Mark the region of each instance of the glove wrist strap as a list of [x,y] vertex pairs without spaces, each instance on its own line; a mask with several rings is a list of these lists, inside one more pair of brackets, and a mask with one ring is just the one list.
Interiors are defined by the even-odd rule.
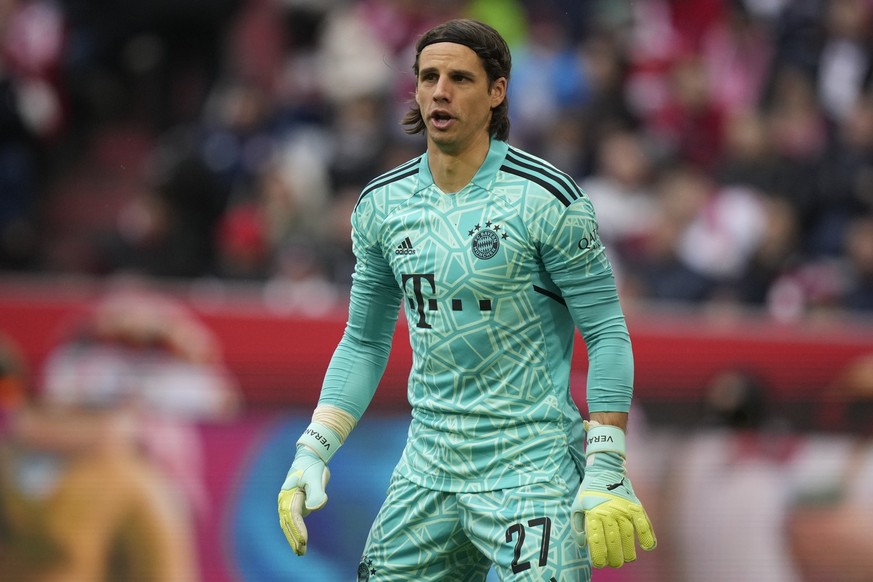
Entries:
[[322,424],[317,422],[311,422],[297,441],[297,446],[304,445],[312,449],[326,465],[341,445],[341,439],[334,431]]
[[609,425],[597,425],[589,424],[589,428],[586,435],[586,456],[597,453],[608,452],[616,453],[625,458],[626,451],[625,436],[624,431],[617,427]]

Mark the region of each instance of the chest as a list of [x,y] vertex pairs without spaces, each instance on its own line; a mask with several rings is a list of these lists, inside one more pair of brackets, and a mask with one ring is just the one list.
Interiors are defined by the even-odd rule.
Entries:
[[466,296],[491,297],[511,293],[530,279],[528,273],[536,270],[537,257],[518,211],[502,199],[483,193],[477,196],[441,195],[420,198],[391,214],[382,228],[382,247],[398,283],[407,295],[415,294],[450,300]]

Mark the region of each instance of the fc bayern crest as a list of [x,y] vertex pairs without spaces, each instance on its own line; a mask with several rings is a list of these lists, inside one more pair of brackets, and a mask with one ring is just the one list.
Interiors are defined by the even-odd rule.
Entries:
[[499,239],[496,233],[491,230],[481,230],[474,235],[472,242],[472,251],[475,256],[480,259],[489,259],[495,256],[499,248]]
[[[499,250],[501,234],[498,234],[500,230],[500,225],[493,224],[489,221],[484,229],[478,223],[468,234],[473,237],[471,246],[474,256],[483,260],[493,258]],[[501,238],[507,238],[505,231]]]
[[357,578],[358,582],[365,582],[369,581],[371,576],[375,574],[376,570],[373,566],[373,560],[364,555],[361,559],[357,572]]

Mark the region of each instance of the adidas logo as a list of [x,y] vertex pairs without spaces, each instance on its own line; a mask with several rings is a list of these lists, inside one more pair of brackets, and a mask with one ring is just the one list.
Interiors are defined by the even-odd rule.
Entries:
[[410,238],[406,237],[398,246],[395,251],[395,255],[412,255],[416,252],[412,245]]

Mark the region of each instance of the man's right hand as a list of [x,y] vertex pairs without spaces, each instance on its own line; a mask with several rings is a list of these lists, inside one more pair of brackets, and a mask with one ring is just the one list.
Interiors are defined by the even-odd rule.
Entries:
[[278,511],[280,524],[290,545],[297,555],[305,555],[308,538],[308,533],[303,520],[310,512],[321,508],[328,502],[325,490],[330,474],[323,460],[311,449],[304,445],[298,445],[296,455],[278,496]]

